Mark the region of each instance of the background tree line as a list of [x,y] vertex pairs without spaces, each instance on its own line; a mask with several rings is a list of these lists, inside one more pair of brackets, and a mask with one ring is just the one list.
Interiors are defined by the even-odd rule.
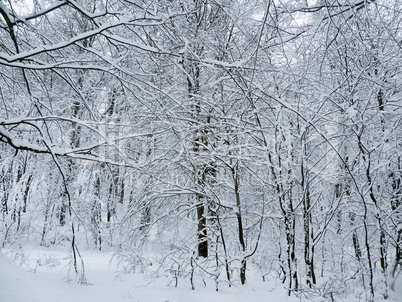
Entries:
[[23,2],[1,0],[0,5],[0,149],[0,186],[2,245],[6,246],[31,242],[46,246],[64,244],[70,248],[74,267],[81,283],[85,283],[84,262],[80,257],[79,247],[117,251],[117,259],[127,271],[145,270],[156,262],[158,269],[155,274],[170,274],[175,283],[184,278],[195,288],[207,278],[215,279],[217,289],[235,282],[246,283],[248,270],[257,270],[263,277],[278,277],[291,294],[340,296],[363,290],[371,301],[377,296],[386,298],[401,270],[402,197],[401,58],[401,1],[257,1],[203,0],[181,1],[72,0]]

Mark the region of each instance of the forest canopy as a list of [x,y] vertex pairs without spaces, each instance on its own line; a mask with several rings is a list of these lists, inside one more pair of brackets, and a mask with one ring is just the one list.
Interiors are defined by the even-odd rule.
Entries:
[[387,297],[401,271],[402,253],[402,4],[400,0],[326,1],[156,0],[32,0],[0,0],[0,242],[3,247],[32,243],[44,246],[63,245],[71,251],[72,263],[79,282],[86,283],[84,264],[79,249],[95,249],[116,252],[116,257],[127,271],[145,270],[155,264],[160,274],[168,272],[172,278],[181,278],[197,289],[196,277],[214,278],[217,288],[247,281],[247,271],[257,271],[262,277],[275,276],[293,294],[336,296],[365,292],[368,300]]

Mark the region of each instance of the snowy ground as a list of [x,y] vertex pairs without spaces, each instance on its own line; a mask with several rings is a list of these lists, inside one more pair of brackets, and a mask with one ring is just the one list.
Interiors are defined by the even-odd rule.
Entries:
[[[211,302],[215,301],[222,302],[256,302],[267,301],[271,302],[282,301],[294,302],[308,299],[302,299],[294,297],[287,297],[283,285],[273,280],[264,283],[258,278],[249,277],[249,283],[244,286],[235,286],[231,288],[222,285],[218,292],[214,291],[213,280],[208,287],[199,286],[195,291],[191,290],[188,280],[181,280],[177,289],[167,278],[160,278],[156,280],[152,280],[142,274],[123,274],[116,272],[116,268],[110,261],[112,254],[96,252],[83,252],[86,265],[87,278],[90,285],[86,286],[79,285],[74,281],[69,282],[69,278],[72,274],[69,256],[64,250],[34,248],[16,252],[8,249],[3,249],[0,255],[0,302],[96,302],[118,302],[122,301],[149,302]],[[402,301],[402,280],[398,280],[397,292],[392,294],[390,301]],[[331,301],[322,298],[313,301]],[[345,301],[359,301],[352,298]]]

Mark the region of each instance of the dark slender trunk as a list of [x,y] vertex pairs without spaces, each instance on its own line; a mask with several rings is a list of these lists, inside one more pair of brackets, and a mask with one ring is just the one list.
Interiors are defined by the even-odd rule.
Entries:
[[[397,218],[396,223],[397,226],[402,224],[401,214],[402,198],[402,173],[391,173],[390,177],[392,180],[392,185],[393,193],[391,199],[391,206],[392,210],[396,215]],[[402,264],[402,228],[396,229],[395,258],[393,262],[392,272],[392,277],[396,279],[398,269]],[[398,164],[400,172],[402,168],[400,161],[400,158],[398,158],[399,166]],[[390,286],[394,287],[394,283]]]
[[304,231],[304,257],[306,269],[306,281],[307,285],[311,288],[316,282],[315,274],[314,269],[314,237],[313,235],[311,207],[310,192],[307,176],[304,170],[304,166],[302,161],[301,168],[302,182],[301,184],[303,188],[304,192],[303,199],[303,209]]
[[242,220],[241,208],[241,204],[239,188],[239,180],[240,182],[239,176],[238,165],[238,161],[233,169],[232,167],[232,175],[234,183],[235,196],[236,200],[236,213],[238,224],[238,230],[239,242],[242,249],[242,257],[240,271],[240,276],[241,284],[245,284],[246,280],[246,270],[247,262],[245,258],[246,247],[244,238],[244,234]]
[[308,186],[307,189],[306,196],[304,202],[304,214],[303,212],[304,220],[304,230],[305,234],[304,239],[305,239],[304,254],[306,269],[306,274],[307,278],[306,283],[311,288],[313,284],[316,284],[316,279],[314,269],[314,238],[313,234],[312,223],[310,203],[310,196]]
[[290,297],[292,290],[298,291],[299,284],[298,286],[297,268],[297,262],[295,246],[295,219],[292,201],[289,195],[289,199],[286,212],[284,216],[284,220],[286,236],[287,246],[287,256],[289,279],[289,287],[288,294]]
[[197,208],[198,229],[198,255],[201,257],[208,257],[208,248],[207,231],[206,224],[205,207],[203,203],[203,197],[199,195],[197,195],[197,205],[196,210]]
[[26,213],[27,208],[28,196],[32,179],[32,175],[30,175],[27,180],[26,187],[23,196],[23,203],[22,212],[25,213]]
[[[371,252],[369,241],[369,234],[367,222],[368,218],[368,208],[366,200],[362,197],[364,208],[364,213],[363,222],[365,238],[365,244],[367,255],[367,259],[369,267],[369,275],[370,287],[371,299],[374,299],[374,285],[373,280],[374,276]],[[368,184],[370,195],[369,193],[371,199],[377,208],[377,205],[373,190],[373,184],[371,179],[370,166],[371,164],[370,153],[366,154],[366,150],[362,143],[361,139],[361,135],[358,135],[357,140],[358,138],[358,144],[361,154],[362,158],[367,165],[366,168],[367,186]],[[382,225],[378,220],[379,216],[376,215],[377,224]]]
[[354,229],[352,236],[352,240],[354,248],[355,254],[356,259],[360,262],[362,257],[361,250],[357,233],[356,232],[354,225],[355,223],[355,218],[356,214],[350,211],[349,216],[351,227],[353,229]]
[[231,287],[231,285],[230,281],[231,281],[229,264],[228,260],[227,249],[225,240],[221,223],[218,215],[216,215],[217,222],[219,227],[222,244],[224,250],[225,260],[225,266],[227,279],[229,283],[229,287]]

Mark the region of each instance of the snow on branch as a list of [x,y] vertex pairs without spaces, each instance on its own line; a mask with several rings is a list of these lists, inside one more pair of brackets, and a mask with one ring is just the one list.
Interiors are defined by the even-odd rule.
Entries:
[[19,23],[23,23],[27,21],[35,19],[45,15],[69,3],[66,1],[59,1],[59,2],[49,7],[24,17],[22,16],[17,16],[14,11],[13,13],[9,12],[9,16],[13,16],[13,20],[11,24],[12,25],[16,25]]
[[59,50],[67,47],[75,43],[98,35],[102,33],[112,39],[131,46],[134,46],[140,49],[153,52],[160,52],[160,50],[156,48],[136,43],[133,41],[116,36],[104,33],[106,31],[113,28],[124,25],[131,26],[155,26],[163,24],[169,19],[176,15],[172,15],[165,18],[142,18],[134,19],[126,17],[120,20],[104,24],[95,29],[84,32],[73,37],[69,40],[50,45],[43,45],[28,51],[18,53],[14,55],[0,54],[0,59],[10,63],[23,60],[43,53]]

